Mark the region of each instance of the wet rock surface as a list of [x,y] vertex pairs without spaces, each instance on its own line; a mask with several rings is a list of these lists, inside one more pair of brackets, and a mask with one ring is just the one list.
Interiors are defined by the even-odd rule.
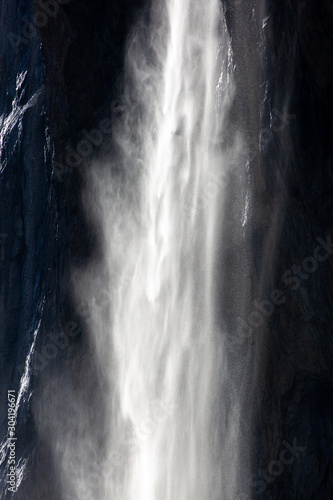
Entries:
[[[252,211],[248,222],[250,235],[248,245],[252,261],[252,301],[245,319],[252,328],[259,368],[255,381],[257,405],[257,446],[253,458],[252,494],[254,498],[300,498],[323,499],[332,496],[332,451],[331,440],[332,404],[332,247],[328,243],[332,241],[332,158],[331,123],[333,99],[332,59],[331,55],[333,18],[331,2],[320,2],[314,6],[311,2],[267,2],[267,9],[260,10],[254,3],[246,6],[244,2],[236,8],[227,10],[233,42],[240,102],[235,104],[235,114],[242,126],[245,109],[252,105],[256,110],[249,110],[245,129],[250,145],[261,139],[251,165]],[[257,305],[268,300],[273,289],[282,291],[283,302],[278,305],[262,305],[262,323],[250,312],[259,311]],[[293,455],[282,454],[286,443],[300,447]],[[248,99],[248,87],[252,93]]]

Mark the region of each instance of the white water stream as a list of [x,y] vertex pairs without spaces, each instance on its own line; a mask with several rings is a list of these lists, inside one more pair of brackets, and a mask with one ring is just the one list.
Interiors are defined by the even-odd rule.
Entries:
[[216,324],[216,284],[219,279],[215,265],[223,220],[222,213],[225,175],[228,165],[221,145],[225,126],[225,115],[232,98],[231,71],[231,53],[221,5],[218,0],[159,0],[154,3],[149,16],[137,26],[130,38],[126,59],[125,94],[120,116],[114,122],[115,158],[109,170],[113,174],[101,176],[95,174],[92,190],[97,194],[98,204],[97,219],[102,231],[104,244],[104,279],[111,298],[108,317],[96,314],[91,324],[98,358],[103,366],[109,366],[110,426],[107,437],[109,453],[104,465],[102,496],[107,500],[222,500],[227,479],[223,474],[223,434],[220,420],[223,352],[220,332]]

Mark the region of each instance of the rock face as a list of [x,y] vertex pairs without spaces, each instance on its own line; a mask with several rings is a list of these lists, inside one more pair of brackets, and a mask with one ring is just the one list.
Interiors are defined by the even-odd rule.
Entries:
[[[56,461],[52,459],[48,436],[49,422],[39,425],[49,414],[50,407],[57,411],[61,428],[61,414],[71,410],[70,402],[66,401],[66,384],[76,383],[78,398],[86,406],[94,402],[88,387],[98,382],[96,368],[82,359],[90,351],[85,341],[84,319],[75,312],[69,292],[72,268],[84,265],[97,249],[93,231],[86,223],[81,200],[81,167],[88,154],[84,147],[80,157],[75,151],[82,140],[88,141],[90,160],[107,145],[106,137],[110,135],[110,108],[122,77],[125,43],[129,29],[141,6],[141,1],[97,2],[71,0],[36,2],[19,1],[3,2],[0,7],[2,41],[0,49],[1,92],[0,96],[1,224],[1,358],[1,395],[6,402],[8,389],[15,389],[18,400],[16,461],[19,474],[17,499],[59,499],[59,481]],[[53,396],[44,392],[52,379],[64,402],[64,407],[52,408]],[[6,449],[4,445],[1,449],[1,485],[5,484]],[[7,413],[5,409],[1,421],[1,445],[7,432]],[[21,377],[26,377],[23,394],[18,394]],[[98,137],[89,135],[95,128],[100,130]],[[62,387],[58,377],[60,373],[65,375]],[[1,486],[0,498],[5,498],[5,488]],[[24,365],[30,352],[29,366]],[[103,420],[101,404],[99,417]]]
[[[228,24],[232,35],[238,87],[238,99],[233,110],[238,122],[245,131],[253,154],[249,170],[251,174],[252,208],[248,221],[249,229],[248,254],[251,258],[252,303],[245,321],[252,326],[258,367],[256,382],[257,414],[257,445],[253,458],[252,494],[254,498],[293,498],[324,499],[332,496],[332,356],[332,312],[331,305],[332,283],[332,157],[331,124],[333,97],[332,25],[333,19],[331,2],[322,1],[315,6],[310,2],[269,2],[261,10],[256,2],[238,2],[235,8],[228,2]],[[262,301],[269,301],[273,289],[281,290],[281,303],[272,308],[272,302],[261,306],[263,322],[257,327],[258,317],[251,314]],[[294,455],[283,451],[289,448]]]
[[[241,348],[250,352],[252,379],[247,382],[256,442],[253,452],[253,477],[249,479],[250,498],[273,499],[326,499],[332,497],[332,420],[333,416],[332,341],[332,216],[333,202],[331,120],[333,115],[332,4],[328,0],[264,2],[229,0],[224,3],[233,46],[237,89],[232,113],[233,131],[241,130],[247,142],[248,209],[241,242],[234,237],[233,220],[238,226],[247,196],[237,192],[237,184],[232,184],[227,202],[231,218],[224,228],[230,244],[221,249],[221,309],[230,330],[237,332],[241,287],[244,281],[249,292],[242,317],[252,335]],[[79,311],[72,301],[71,272],[98,258],[99,250],[93,224],[87,221],[81,199],[83,169],[95,156],[108,154],[111,109],[121,88],[126,37],[144,1],[56,0],[43,4],[39,1],[5,0],[0,6],[2,42],[0,48],[0,193],[1,347],[0,351],[1,395],[6,402],[8,389],[14,389],[19,400],[16,432],[19,487],[14,499],[59,499],[57,462],[51,452],[49,434],[62,431],[62,415],[72,411],[74,422],[79,409],[85,408],[88,421],[94,417],[93,405],[99,405],[100,429],[106,416],[102,395],[103,381],[96,366],[84,331],[90,308]],[[59,429],[50,429],[49,408],[58,415]],[[4,447],[0,448],[1,480],[6,480]],[[7,431],[6,409],[1,420],[1,447]],[[75,387],[76,401],[67,400],[66,386]],[[45,388],[62,396],[56,403]],[[253,313],[261,308],[261,318]]]
[[[15,390],[19,407],[16,431],[16,461],[18,468],[18,484],[22,481],[25,461],[35,447],[34,423],[27,404],[32,388],[29,366],[23,366],[29,354],[33,352],[41,327],[42,316],[47,315],[51,323],[57,320],[51,304],[43,300],[48,280],[55,279],[56,248],[51,246],[56,239],[58,230],[55,192],[51,182],[51,161],[49,120],[45,104],[46,92],[41,51],[37,37],[19,46],[16,43],[22,35],[23,24],[20,20],[32,17],[32,5],[28,2],[13,2],[3,2],[1,6],[1,87],[0,104],[1,144],[0,148],[1,178],[0,182],[1,216],[1,333],[0,367],[1,373],[1,399],[4,403],[1,418],[1,487],[3,498],[5,493],[6,458],[4,445],[7,432],[7,390]],[[18,393],[22,376],[22,392]]]

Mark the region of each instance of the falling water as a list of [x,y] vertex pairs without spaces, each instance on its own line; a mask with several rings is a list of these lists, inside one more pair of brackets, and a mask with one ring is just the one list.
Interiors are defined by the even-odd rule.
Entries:
[[103,475],[103,498],[126,500],[211,500],[224,498],[222,459],[221,427],[219,423],[220,391],[223,356],[221,336],[216,320],[216,255],[221,234],[223,195],[228,164],[223,142],[226,113],[232,97],[231,53],[221,5],[218,0],[161,0],[156,2],[133,31],[128,43],[124,95],[114,117],[113,160],[102,172],[97,167],[92,178],[92,202],[99,205],[97,220],[102,227],[104,251],[103,279],[110,298],[109,315],[94,316],[92,330],[99,359],[109,370],[110,423],[106,461],[110,474]]

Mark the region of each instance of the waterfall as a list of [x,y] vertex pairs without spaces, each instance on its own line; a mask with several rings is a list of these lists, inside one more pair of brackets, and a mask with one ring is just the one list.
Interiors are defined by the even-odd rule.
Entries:
[[225,471],[223,451],[229,438],[223,435],[220,401],[223,372],[223,342],[216,312],[216,259],[223,221],[223,196],[227,183],[230,154],[223,145],[227,114],[233,94],[231,50],[221,4],[216,0],[167,0],[155,2],[130,34],[126,58],[124,91],[114,114],[113,154],[106,166],[93,168],[89,178],[86,201],[95,214],[95,222],[101,229],[103,253],[103,272],[89,273],[88,295],[102,289],[108,305],[107,312],[94,311],[91,330],[99,362],[107,373],[108,423],[100,497],[127,500],[217,500],[235,492],[234,462],[229,462],[230,472]]
[[215,0],[80,0],[3,0],[0,4],[1,43],[0,48],[0,325],[0,391],[3,398],[0,443],[0,500],[231,500],[332,498],[333,447],[331,436],[333,415],[332,344],[332,239],[333,187],[331,125],[333,113],[332,2]]

